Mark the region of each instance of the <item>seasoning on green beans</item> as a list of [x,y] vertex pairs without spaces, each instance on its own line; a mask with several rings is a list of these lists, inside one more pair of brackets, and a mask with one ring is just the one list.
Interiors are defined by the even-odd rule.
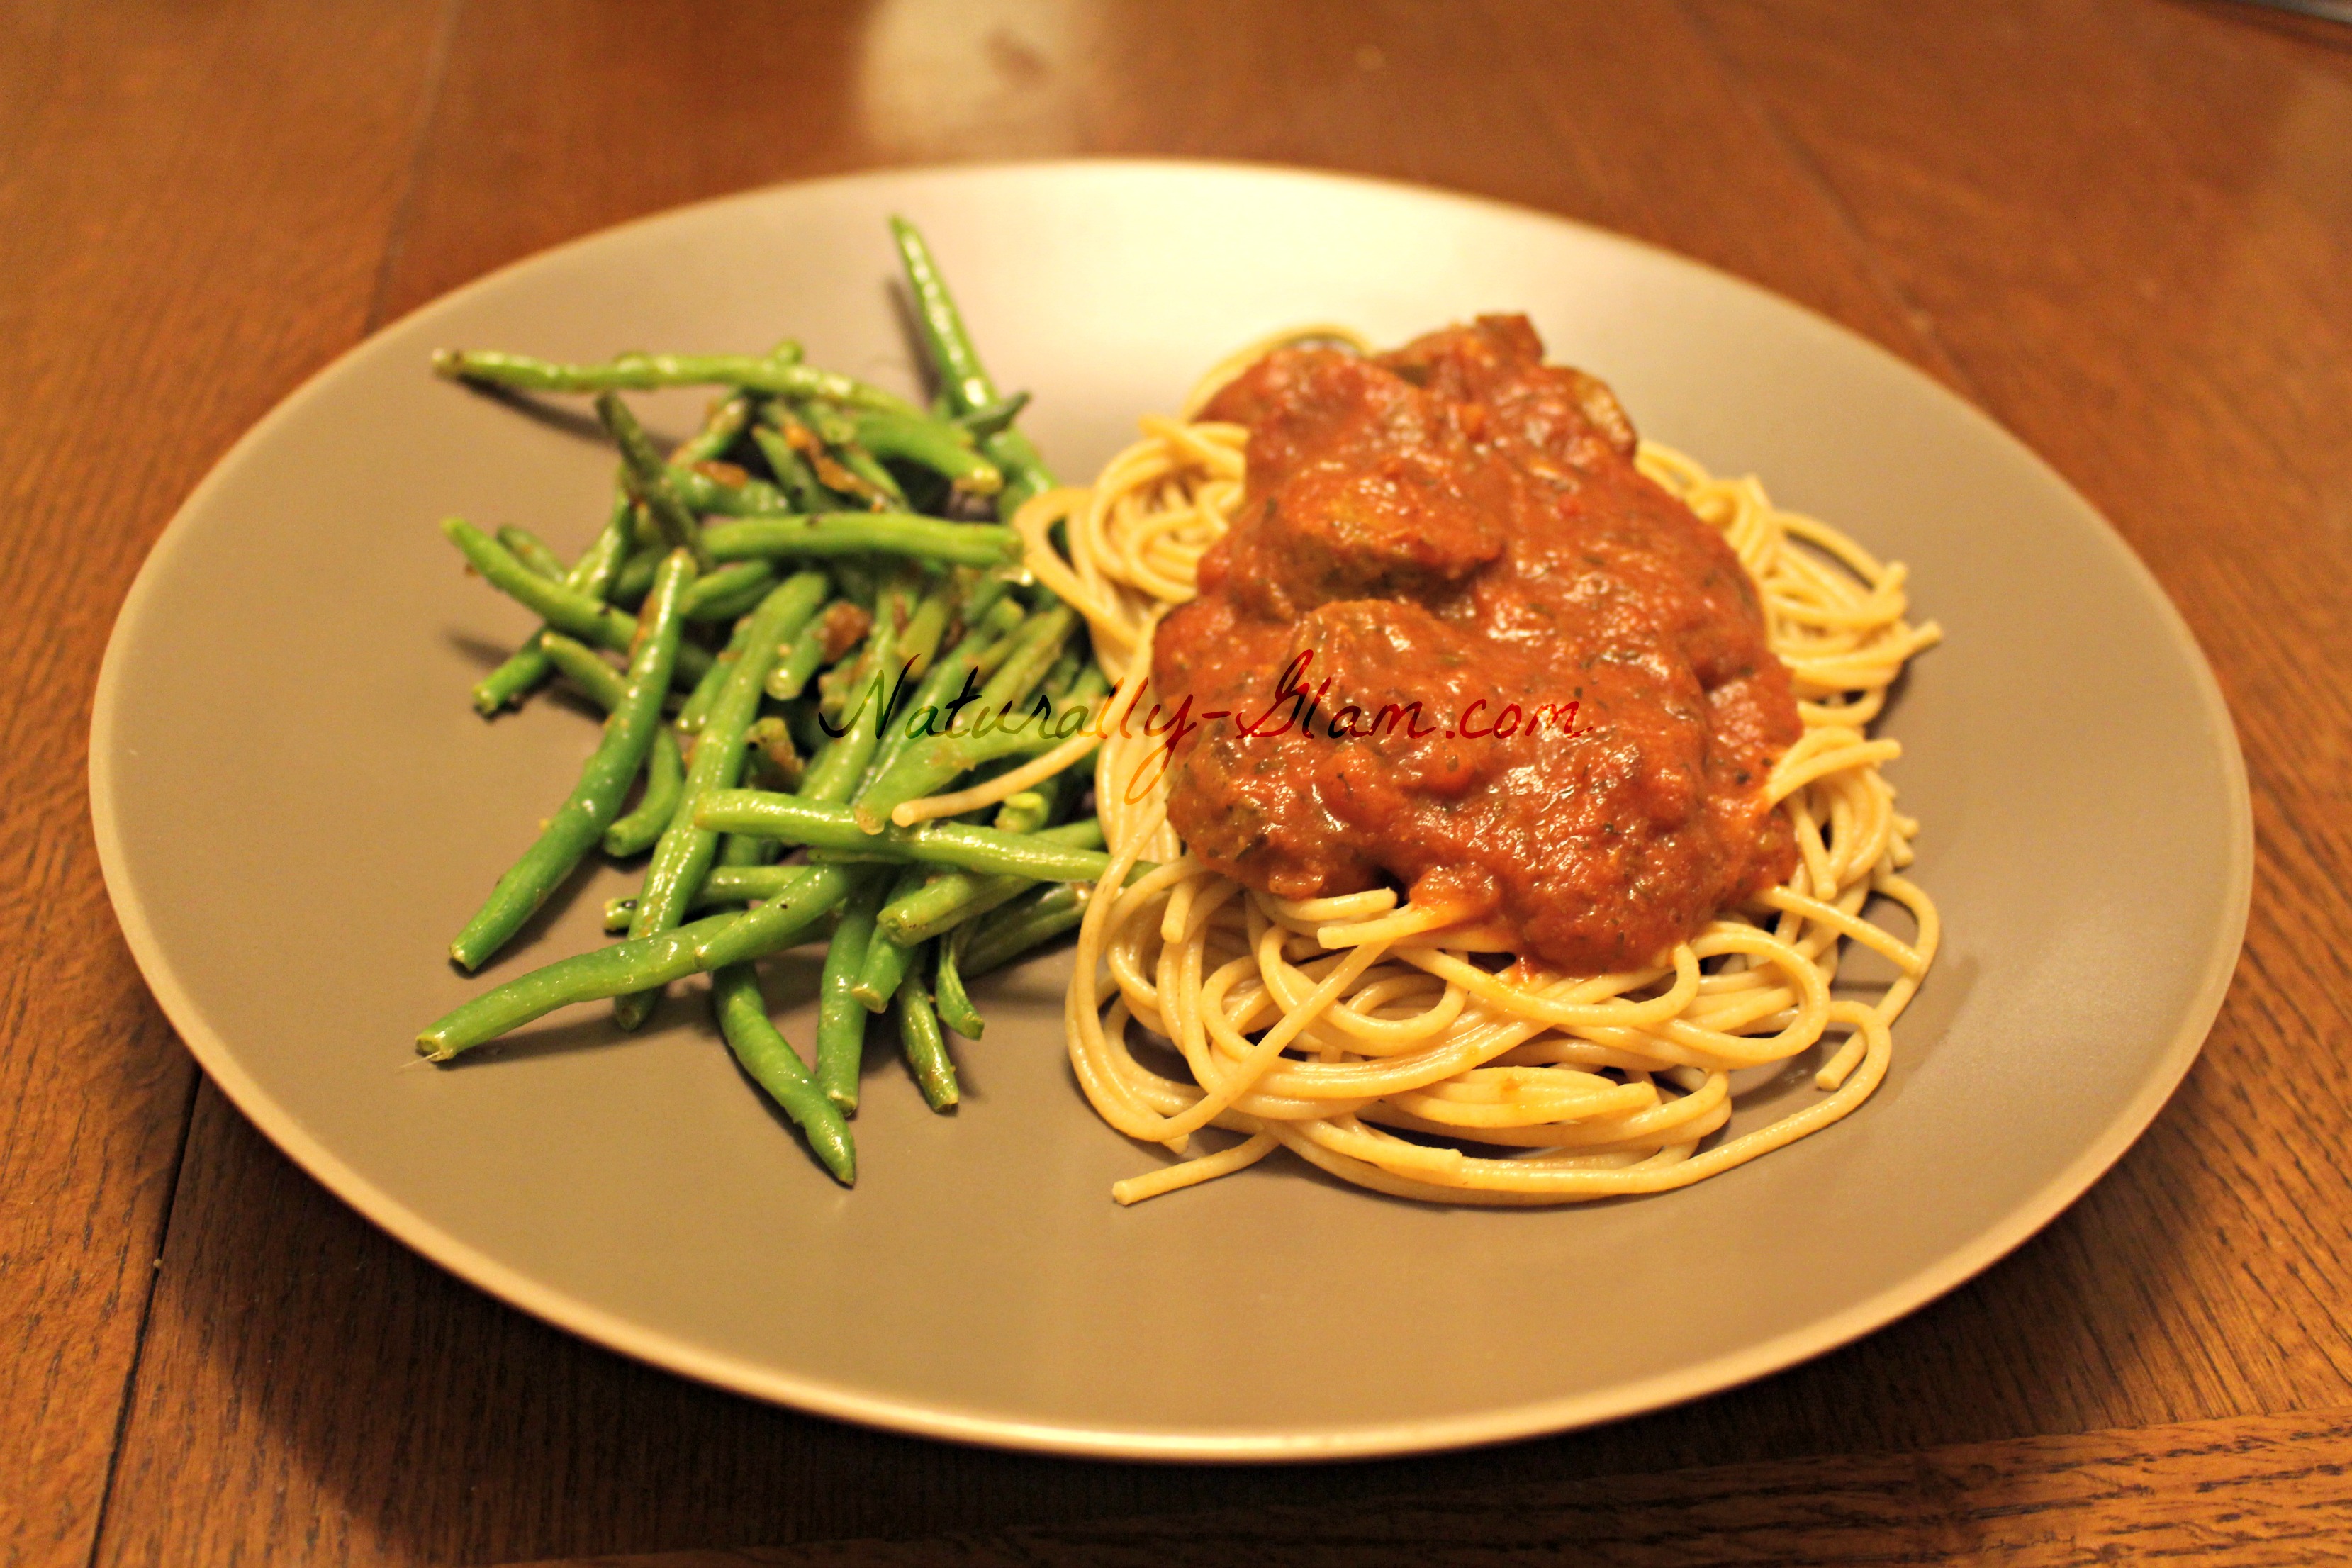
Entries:
[[[738,1065],[802,1131],[815,1159],[846,1186],[858,1173],[851,1129],[868,1024],[886,1011],[916,1087],[935,1111],[961,1100],[947,1034],[979,1040],[986,1022],[966,983],[1069,927],[1108,863],[1097,819],[1062,820],[1085,800],[1087,763],[1025,789],[993,814],[896,828],[888,814],[917,795],[971,785],[1054,741],[1042,716],[1013,717],[1031,698],[1065,715],[1103,695],[1076,616],[1023,573],[1015,531],[970,518],[992,502],[1001,519],[1053,480],[1016,424],[1028,395],[998,395],[918,233],[893,222],[921,334],[942,385],[935,410],[808,363],[789,339],[765,355],[626,354],[588,364],[479,351],[436,354],[441,375],[522,393],[588,394],[622,460],[605,527],[570,566],[531,529],[442,524],[476,573],[544,624],[472,692],[477,708],[493,714],[557,672],[606,713],[604,731],[568,798],[450,949],[470,969],[498,952],[594,847],[617,860],[652,850],[638,890],[604,910],[621,941],[542,966],[475,995],[419,1035],[420,1053],[443,1062],[565,1006],[611,998],[623,1026],[635,1026],[669,982],[708,973],[711,1012]],[[756,963],[814,939],[824,942],[813,1054],[804,1058],[775,1026]],[[618,393],[695,384],[719,388],[698,431],[665,455]]]

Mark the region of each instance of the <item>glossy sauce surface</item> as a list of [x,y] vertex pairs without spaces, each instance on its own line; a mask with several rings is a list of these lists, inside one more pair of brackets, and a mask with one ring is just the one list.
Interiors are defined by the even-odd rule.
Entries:
[[1753,584],[1723,538],[1634,468],[1634,432],[1605,386],[1578,371],[1543,364],[1541,343],[1525,318],[1507,315],[1434,333],[1375,359],[1317,346],[1276,351],[1220,392],[1201,416],[1250,429],[1246,497],[1230,532],[1202,559],[1198,598],[1168,616],[1155,639],[1152,694],[1171,740],[1170,816],[1195,856],[1247,885],[1291,898],[1358,891],[1392,878],[1419,900],[1454,902],[1464,921],[1500,921],[1520,951],[1577,973],[1651,963],[1715,914],[1787,874],[1795,852],[1785,823],[1762,799],[1766,771],[1801,731],[1786,671],[1769,648]]

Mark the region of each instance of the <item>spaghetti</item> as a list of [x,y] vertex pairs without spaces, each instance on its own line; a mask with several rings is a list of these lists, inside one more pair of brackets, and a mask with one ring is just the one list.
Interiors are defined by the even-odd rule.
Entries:
[[[1788,878],[1712,920],[1654,966],[1598,975],[1562,973],[1521,952],[1490,922],[1475,928],[1385,889],[1291,900],[1241,885],[1189,856],[1167,819],[1166,741],[1129,730],[1151,668],[1151,637],[1160,615],[1192,597],[1199,558],[1231,525],[1244,495],[1247,430],[1236,425],[1146,417],[1142,440],[1113,459],[1091,488],[1056,489],[1032,501],[1016,518],[1033,573],[1088,617],[1097,660],[1118,687],[1102,725],[1096,795],[1113,859],[1085,913],[1066,1006],[1070,1056],[1083,1092],[1113,1127],[1187,1157],[1113,1187],[1125,1204],[1234,1172],[1283,1146],[1334,1176],[1398,1196],[1463,1204],[1540,1205],[1668,1190],[1705,1179],[1828,1126],[1868,1099],[1887,1070],[1891,1025],[1916,992],[1938,942],[1934,903],[1903,875],[1918,824],[1897,812],[1881,769],[1901,748],[1866,732],[1908,658],[1938,640],[1937,627],[1906,623],[1905,574],[1822,522],[1774,507],[1755,479],[1718,479],[1679,453],[1644,442],[1638,468],[1724,536],[1759,588],[1769,646],[1790,671],[1803,733],[1771,766],[1764,798],[1785,817],[1798,849]],[[1817,1100],[1754,1130],[1717,1140],[1734,1113],[1734,1075],[1787,1063],[1822,1047]],[[1022,774],[1067,764],[1094,742],[1084,737],[986,787],[901,808],[901,821],[950,814],[1027,785]],[[1872,1002],[1831,994],[1846,942],[1887,960],[1897,977]],[[1193,414],[1231,377],[1276,346],[1308,339],[1366,346],[1344,330],[1313,327],[1250,347],[1211,372],[1186,406]],[[1916,933],[1907,941],[1873,917],[1874,897],[1909,911]],[[1241,1135],[1227,1147],[1195,1154],[1192,1135],[1213,1127]]]

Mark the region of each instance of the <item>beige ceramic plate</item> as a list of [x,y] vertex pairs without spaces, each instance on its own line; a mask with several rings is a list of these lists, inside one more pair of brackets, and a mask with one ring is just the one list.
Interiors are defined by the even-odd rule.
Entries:
[[[1785,301],[1673,257],[1535,213],[1376,183],[1235,166],[1091,163],[876,174],[759,193],[683,210],[572,244],[468,287],[375,337],[287,400],[199,488],[145,565],[111,639],[93,729],[91,792],[107,879],[137,960],[192,1051],[246,1114],[317,1178],[413,1247],[521,1309],[674,1371],[818,1412],[940,1436],[1081,1453],[1222,1458],[1352,1456],[1498,1440],[1653,1408],[1766,1373],[1872,1330],[1979,1271],[2077,1197],[2145,1126],[2192,1060],[2232,971],[2248,900],[2251,831],[2241,760],[2217,689],[2185,629],[2140,564],[2064,482],[1991,423],[1884,353]],[[451,1070],[410,1067],[413,1032],[478,987],[443,962],[444,943],[572,777],[591,725],[558,700],[486,725],[465,691],[529,622],[462,571],[433,524],[446,511],[527,524],[571,550],[601,519],[612,465],[579,431],[433,380],[427,351],[456,343],[588,358],[631,347],[745,351],[797,333],[814,361],[910,388],[883,216],[897,210],[926,226],[1003,384],[1035,392],[1031,427],[1066,476],[1084,476],[1225,350],[1282,323],[1346,320],[1387,341],[1483,310],[1527,310],[1557,355],[1608,377],[1645,431],[1773,489],[1913,568],[1916,607],[1949,635],[1917,668],[1886,726],[1909,750],[1892,775],[1926,826],[1916,878],[1941,902],[1949,935],[1876,1099],[1833,1131],[1685,1193],[1578,1208],[1498,1213],[1413,1206],[1334,1184],[1286,1162],[1126,1212],[1106,1189],[1156,1160],[1097,1121],[1069,1079],[1057,1010],[1067,959],[1045,959],[989,987],[987,1039],[961,1052],[970,1096],[956,1117],[929,1116],[895,1062],[869,1065],[857,1191],[835,1189],[732,1066],[690,987],[638,1038],[583,1008]],[[619,876],[579,882],[496,976],[583,948]],[[770,990],[805,1016],[814,963],[772,963]],[[682,432],[695,399],[649,400],[655,424]]]

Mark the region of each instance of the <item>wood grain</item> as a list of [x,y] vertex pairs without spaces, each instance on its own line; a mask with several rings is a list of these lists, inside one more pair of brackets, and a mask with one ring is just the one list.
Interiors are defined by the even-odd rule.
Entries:
[[[2352,924],[2352,638],[2341,588],[2352,558],[2352,48],[2205,0],[2020,0],[1894,8],[1862,0],[1646,0],[1626,5],[889,0],[861,5],[461,0],[197,7],[19,2],[0,10],[0,334],[16,353],[0,430],[0,583],[25,636],[3,644],[21,700],[0,709],[0,869],[13,873],[0,1036],[0,1451],[37,1462],[0,1468],[0,1562],[440,1563],[961,1531],[954,1550],[1144,1555],[1185,1538],[1170,1523],[1079,1529],[1084,1521],[1215,1512],[1225,1541],[1340,1539],[1418,1562],[1444,1519],[1495,1553],[1581,1539],[1652,1552],[1720,1543],[1755,1555],[2017,1545],[2020,1562],[2156,1545],[2307,1553],[2310,1530],[2340,1531],[2352,1438],[2336,1417],[2242,1422],[2352,1403],[2342,963]],[[1145,1468],[974,1452],[841,1427],[675,1381],[545,1329],[423,1265],[289,1167],[189,1070],[123,955],[93,868],[79,784],[90,679],[130,572],[172,507],[242,427],[367,326],[551,242],[743,185],[895,163],[1095,153],[1201,155],[1301,163],[1447,184],[1605,224],[1741,273],[1836,317],[1962,389],[2046,455],[2118,522],[2215,658],[2255,775],[2262,876],[2245,963],[2201,1067],[2124,1164],[2049,1231],[1969,1287],[1853,1347],[1755,1386],[1633,1423],[1476,1454],[1314,1470]],[[1846,1498],[1855,1531],[1797,1537],[1806,1496]],[[2221,1419],[2200,1430],[2016,1445],[2020,1436]],[[2011,1505],[2055,1497],[2072,1534],[2034,1537]],[[137,397],[139,439],[100,438],[94,410]],[[2138,1465],[2156,1501],[2099,1487]]]
[[2352,1409],[2238,1418],[1815,1461],[1784,1461],[1401,1498],[1363,1509],[1268,1508],[916,1539],[567,1559],[510,1568],[910,1568],[946,1563],[963,1568],[1060,1568],[1080,1564],[1204,1568],[1244,1560],[1271,1568],[1479,1568],[1533,1561],[1601,1561],[1633,1568],[1709,1563],[2059,1564],[2175,1557],[2236,1565],[2299,1563],[2333,1552],[2352,1527],[2352,1479],[2344,1463]]
[[430,5],[13,5],[0,29],[0,336],[11,363],[0,400],[0,616],[14,632],[0,647],[8,698],[0,710],[0,1563],[80,1565],[91,1552],[187,1114],[194,1071],[128,960],[96,868],[83,783],[89,700],[111,619],[146,549],[186,489],[237,435],[362,328],[408,164],[435,9]]

